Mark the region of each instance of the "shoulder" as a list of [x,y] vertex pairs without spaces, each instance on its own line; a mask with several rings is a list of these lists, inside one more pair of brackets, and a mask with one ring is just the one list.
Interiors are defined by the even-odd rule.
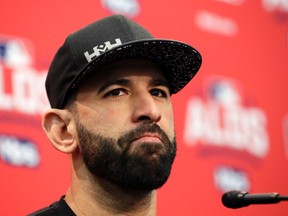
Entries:
[[49,206],[38,210],[32,213],[27,215],[28,216],[57,216],[57,210],[59,203],[59,201],[57,201],[53,203]]
[[69,206],[66,202],[65,200],[65,196],[62,196],[59,201],[57,201],[53,203],[48,207],[43,208],[39,210],[27,215],[28,216],[76,216],[76,215]]

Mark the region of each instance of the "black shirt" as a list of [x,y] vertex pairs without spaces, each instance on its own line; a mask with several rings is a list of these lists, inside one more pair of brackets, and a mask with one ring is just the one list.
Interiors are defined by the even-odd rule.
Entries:
[[49,207],[43,208],[33,213],[26,215],[29,216],[76,216],[76,215],[68,205],[64,199],[65,196],[62,196],[59,201],[57,201],[51,204]]

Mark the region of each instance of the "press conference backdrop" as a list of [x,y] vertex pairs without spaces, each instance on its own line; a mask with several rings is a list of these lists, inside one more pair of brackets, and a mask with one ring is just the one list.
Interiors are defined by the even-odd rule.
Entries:
[[178,154],[169,182],[158,191],[158,215],[222,215],[242,215],[283,216],[288,214],[288,202],[270,205],[257,205],[235,210],[225,208],[221,203],[221,197],[224,192],[234,189],[255,193],[264,192],[277,192],[283,195],[288,195],[288,79],[288,0],[176,0],[141,1],[143,0],[59,1],[10,0],[1,2],[0,23],[0,190],[1,197],[0,213],[7,216],[24,215],[57,200],[67,191],[70,179],[68,157],[56,151],[50,144],[41,129],[41,114],[49,107],[43,84],[51,59],[68,34],[87,24],[105,16],[117,13],[125,14],[146,27],[157,37],[176,39],[190,44],[200,51],[203,56],[203,66],[190,85],[173,98],[175,110],[175,120],[178,143]]

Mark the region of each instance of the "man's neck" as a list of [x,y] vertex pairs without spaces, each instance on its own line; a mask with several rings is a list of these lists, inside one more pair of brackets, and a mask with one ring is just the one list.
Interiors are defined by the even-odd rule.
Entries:
[[101,178],[89,177],[82,179],[76,178],[78,177],[72,175],[72,183],[65,197],[67,203],[75,213],[77,216],[86,215],[86,216],[93,215],[111,215],[109,216],[115,215],[152,216],[156,216],[156,191],[136,191],[132,190],[124,189],[102,179]]

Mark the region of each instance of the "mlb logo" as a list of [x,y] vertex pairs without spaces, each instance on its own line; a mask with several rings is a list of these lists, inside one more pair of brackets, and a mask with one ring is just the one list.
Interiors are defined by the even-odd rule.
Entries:
[[208,98],[216,102],[220,105],[228,107],[231,106],[239,106],[242,104],[243,92],[241,85],[234,80],[230,79],[227,77],[214,76],[207,79],[205,85],[205,91],[207,98]]
[[33,49],[30,41],[24,39],[2,35],[0,35],[0,63],[5,66],[14,68],[17,67],[29,66],[33,64],[34,55],[33,54]]
[[131,16],[136,16],[140,14],[140,5],[139,0],[102,0],[102,6],[107,9],[113,13],[126,15]]

